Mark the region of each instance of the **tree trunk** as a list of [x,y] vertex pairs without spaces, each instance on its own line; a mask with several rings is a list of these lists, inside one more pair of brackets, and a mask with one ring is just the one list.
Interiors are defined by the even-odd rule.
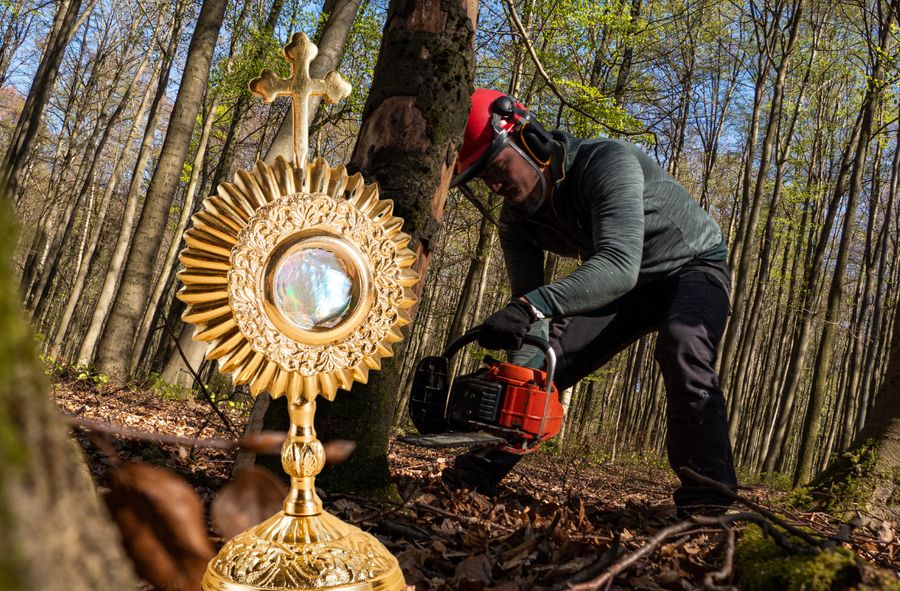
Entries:
[[813,384],[801,435],[797,467],[794,477],[794,484],[808,481],[812,473],[815,450],[826,392],[826,380],[833,350],[834,326],[837,322],[843,295],[844,278],[850,251],[850,242],[856,225],[857,201],[862,190],[863,176],[876,106],[883,96],[879,87],[883,73],[882,56],[888,49],[888,32],[894,20],[894,12],[890,6],[885,6],[888,12],[885,18],[880,24],[878,48],[872,70],[872,76],[863,101],[861,127],[854,157],[844,223],[844,228],[839,244],[833,277],[828,295],[827,305],[813,377]]
[[174,232],[174,237],[169,246],[162,264],[162,271],[155,284],[137,332],[130,362],[129,373],[133,373],[140,364],[146,341],[151,330],[153,321],[157,314],[157,309],[171,277],[172,272],[176,266],[176,259],[183,242],[182,236],[190,216],[196,213],[194,201],[197,190],[200,170],[202,169],[211,129],[219,103],[220,93],[215,94],[204,118],[196,154],[192,163],[191,172],[180,216]]
[[153,150],[153,139],[157,129],[162,104],[166,94],[172,64],[181,30],[183,11],[177,10],[173,18],[168,45],[165,51],[155,95],[151,104],[147,123],[130,183],[117,239],[89,325],[82,339],[76,359],[79,365],[90,365],[117,292],[123,266],[129,253],[132,241],[132,229],[140,204],[140,192],[145,172]]
[[[309,71],[312,78],[321,79],[330,71],[338,68],[343,57],[348,37],[360,5],[361,0],[325,0],[325,11],[329,12],[328,21],[316,43],[319,49],[317,56],[310,64]],[[277,156],[281,155],[290,160],[293,147],[291,117],[285,117],[264,158],[266,163],[272,164]],[[315,113],[321,101],[321,97],[312,97],[309,103],[309,113]],[[330,1],[332,11],[327,10]]]
[[895,312],[894,329],[886,374],[875,400],[875,405],[862,431],[857,435],[849,451],[833,462],[811,486],[814,497],[822,506],[831,512],[861,509],[886,518],[896,514],[900,497],[900,324],[896,317],[900,312],[899,307]]
[[[428,3],[393,0],[389,9],[372,86],[363,115],[363,122],[350,165],[361,171],[369,181],[379,181],[382,197],[394,200],[394,213],[405,220],[404,231],[412,236],[411,246],[418,254],[416,268],[424,279],[431,247],[443,210],[455,154],[461,140],[472,93],[474,37],[477,5],[473,0],[454,0],[442,3]],[[326,469],[320,478],[326,488],[384,494],[392,487],[387,466],[387,442],[400,379],[399,356],[386,360],[380,372],[370,374],[368,384],[356,384],[350,393],[341,393],[333,403],[320,405],[316,423],[323,440],[338,437],[357,441],[357,450],[348,462]]]
[[227,4],[226,0],[204,0],[190,43],[182,79],[156,169],[151,180],[118,291],[98,350],[98,366],[109,375],[122,380],[128,372],[134,337],[143,314],[152,284],[156,260],[167,224],[169,209],[177,189],[184,162],[189,148],[192,133],[207,85],[212,58]]
[[[136,589],[137,585],[118,541],[119,535],[98,503],[94,488],[81,455],[69,437],[51,402],[43,369],[33,348],[34,338],[19,312],[19,300],[9,263],[11,254],[7,250],[15,240],[2,240],[0,246],[0,356],[0,432],[0,463],[3,467],[0,479],[0,588],[11,591],[92,591],[98,589]],[[13,231],[12,218],[7,198],[0,198],[0,234],[9,238]]]
[[474,318],[473,313],[474,305],[480,295],[480,290],[482,286],[481,277],[488,262],[494,229],[492,224],[486,217],[480,221],[478,241],[462,287],[462,292],[457,303],[456,309],[445,339],[445,347],[466,332],[471,326],[469,320]]
[[[235,152],[243,123],[251,104],[252,94],[247,87],[242,88],[232,109],[231,116],[232,120],[225,139],[211,185],[211,191],[215,193],[220,184],[232,178],[233,172]],[[273,0],[266,20],[259,33],[262,39],[272,37],[276,25],[281,13],[285,0]],[[266,45],[257,41],[257,45],[248,56],[253,64],[261,59]],[[180,230],[176,235],[180,236]]]
[[[53,25],[20,117],[0,167],[0,189],[4,189],[5,197],[17,203],[22,171],[27,155],[31,152],[35,138],[42,123],[42,115],[57,76],[59,67],[66,49],[79,25],[78,14],[83,0],[64,0],[58,3]],[[91,11],[96,0],[91,0],[86,8],[86,12]]]
[[130,161],[131,145],[137,133],[149,105],[153,87],[153,82],[159,74],[159,69],[151,75],[150,81],[135,115],[132,126],[125,139],[122,150],[102,195],[96,221],[86,248],[84,254],[83,264],[79,268],[72,286],[68,294],[63,312],[50,346],[51,355],[58,356],[62,351],[65,337],[86,283],[92,259],[97,249],[110,203],[126,164]]

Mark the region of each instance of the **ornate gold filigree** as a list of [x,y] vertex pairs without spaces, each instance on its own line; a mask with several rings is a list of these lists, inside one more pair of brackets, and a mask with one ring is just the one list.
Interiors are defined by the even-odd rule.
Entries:
[[378,540],[353,526],[344,523],[325,513],[312,529],[296,520],[287,520],[280,514],[230,540],[209,565],[203,591],[245,591],[249,589],[279,589],[302,590],[323,589],[348,591],[352,589],[384,590],[397,588],[403,584],[402,574],[396,562]]
[[[380,359],[391,355],[391,345],[403,339],[399,328],[410,321],[406,311],[416,300],[411,288],[419,278],[410,267],[416,256],[407,247],[410,237],[401,231],[402,220],[392,215],[392,201],[379,199],[376,184],[366,185],[360,175],[348,176],[344,167],[331,167],[321,158],[300,171],[281,157],[272,168],[259,161],[251,173],[240,171],[235,183],[223,183],[217,195],[207,199],[184,237],[188,247],[179,256],[184,267],[178,276],[186,285],[177,296],[189,305],[183,319],[198,325],[194,339],[209,342],[207,358],[219,360],[223,372],[231,373],[235,384],[248,383],[254,396],[267,389],[273,397],[289,393],[308,399],[320,394],[332,400],[338,388],[349,389],[354,381],[366,381],[369,370],[380,368]],[[329,248],[344,255],[364,285],[348,318],[332,329],[308,332],[290,324],[279,313],[268,292],[273,256],[279,249],[311,238],[334,242]]]
[[[282,450],[282,465],[292,481],[282,512],[230,540],[210,563],[202,584],[203,591],[374,591],[399,591],[405,584],[397,561],[374,537],[324,512],[313,482],[325,463],[324,447],[317,439],[313,424],[317,394],[333,400],[338,388],[349,389],[354,381],[364,381],[402,336],[399,328],[410,321],[406,310],[416,302],[411,288],[419,279],[411,267],[417,257],[407,247],[410,237],[401,231],[403,220],[392,215],[393,202],[379,199],[377,185],[366,185],[359,174],[349,176],[343,166],[331,167],[322,159],[306,164],[308,97],[316,93],[333,102],[349,94],[349,85],[334,71],[323,80],[310,80],[308,66],[318,49],[299,33],[284,50],[294,73],[285,81],[266,71],[250,85],[268,101],[283,93],[294,98],[294,162],[279,157],[271,168],[259,161],[251,172],[239,171],[234,182],[220,185],[217,194],[206,199],[185,236],[187,247],[179,256],[184,268],[178,275],[185,285],[177,296],[188,305],[183,320],[196,324],[194,339],[208,342],[207,359],[218,359],[222,371],[231,374],[235,384],[248,384],[254,396],[266,390],[273,396],[287,396],[291,427]],[[314,314],[294,300],[296,291],[312,298]],[[322,268],[331,273],[329,281],[319,281]],[[330,279],[335,279],[340,288],[332,290]]]

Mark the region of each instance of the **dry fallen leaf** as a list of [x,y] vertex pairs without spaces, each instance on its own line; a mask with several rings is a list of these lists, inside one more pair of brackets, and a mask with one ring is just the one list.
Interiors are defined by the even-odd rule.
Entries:
[[356,443],[350,440],[334,439],[323,444],[325,452],[326,464],[332,465],[342,463],[348,459],[355,449]]
[[182,478],[165,470],[144,464],[124,464],[111,470],[111,482],[110,491],[105,498],[109,510],[122,535],[124,545],[139,575],[163,591],[194,591],[198,589],[207,564],[215,552],[207,534],[203,505],[198,495]]
[[288,491],[283,482],[269,471],[259,466],[239,469],[232,480],[221,489],[212,504],[211,516],[214,527],[227,539],[232,537],[278,512],[281,508]]
[[266,454],[277,455],[281,453],[282,446],[288,434],[282,431],[262,431],[244,437],[241,441],[241,447],[249,451],[260,454]]
[[492,562],[485,553],[465,558],[456,568],[452,582],[455,589],[478,590],[484,589],[491,581]]

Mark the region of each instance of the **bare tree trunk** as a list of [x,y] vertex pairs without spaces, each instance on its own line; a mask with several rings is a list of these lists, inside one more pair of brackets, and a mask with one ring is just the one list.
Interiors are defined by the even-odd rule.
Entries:
[[[230,111],[232,120],[225,138],[211,185],[213,194],[219,185],[232,177],[233,173],[233,166],[238,137],[240,133],[247,113],[250,107],[252,95],[248,88],[242,88],[235,103]],[[273,0],[266,21],[261,29],[260,33],[263,38],[271,37],[283,8],[285,0]],[[258,44],[248,58],[254,62],[258,62],[264,52],[264,45]]]
[[862,187],[863,176],[876,106],[881,99],[880,82],[883,71],[882,52],[888,51],[888,32],[895,18],[893,7],[885,6],[888,11],[880,25],[878,50],[875,54],[871,80],[863,101],[861,127],[854,157],[848,197],[845,208],[844,227],[839,244],[835,269],[828,296],[827,305],[813,377],[813,384],[801,435],[798,462],[794,478],[795,484],[809,480],[813,470],[813,461],[826,392],[826,381],[834,344],[834,326],[837,321],[843,294],[844,278],[850,251],[850,242],[856,225],[857,203]]
[[[861,431],[866,422],[868,409],[875,380],[877,352],[879,348],[879,332],[882,327],[883,319],[884,301],[886,297],[883,292],[885,282],[881,280],[876,288],[872,318],[869,331],[862,346],[866,349],[865,364],[863,371],[863,379],[860,389],[860,400],[856,415],[855,432]],[[878,236],[878,244],[876,248],[880,253],[877,274],[880,279],[886,277],[886,264],[889,258],[888,249],[888,240],[896,196],[900,181],[900,147],[896,144],[891,169],[891,177],[887,203],[885,207],[883,224]],[[898,139],[900,139],[900,126],[898,126]],[[877,349],[874,354],[872,348]]]
[[[613,92],[613,98],[616,104],[620,106],[624,105],[624,96],[628,78],[630,75],[632,66],[634,49],[633,31],[625,33],[626,37],[625,46],[623,50],[622,61],[619,68]],[[641,4],[641,0],[632,0],[630,11],[630,28],[636,29],[640,14]]]
[[[752,279],[750,275],[750,265],[755,244],[756,230],[761,211],[760,202],[771,162],[772,152],[776,142],[776,131],[781,122],[784,96],[784,85],[792,52],[797,43],[803,0],[795,0],[792,10],[791,19],[788,24],[789,32],[780,62],[777,68],[768,120],[762,144],[760,163],[749,211],[745,211],[746,220],[742,220],[741,244],[736,246],[733,258],[734,286],[732,297],[733,316],[729,321],[722,339],[720,369],[723,384],[726,388],[730,382],[731,362],[737,348],[738,334],[744,327],[744,298]],[[739,396],[732,396],[729,411],[729,435],[733,441],[741,418],[742,409]],[[748,167],[745,181],[744,194],[749,193],[749,179],[750,161]]]
[[[897,476],[900,471],[900,323],[895,319],[900,312],[899,307],[895,311],[893,334],[886,374],[876,398],[875,406],[864,427],[854,440],[849,453],[844,454],[829,466],[811,486],[814,494],[833,513],[837,508],[847,511],[861,509],[889,518],[897,512],[900,486]],[[854,495],[848,498],[846,493],[851,485]]]
[[482,218],[479,227],[479,236],[475,251],[462,286],[462,292],[459,299],[445,339],[445,347],[465,333],[470,326],[469,319],[474,318],[472,314],[475,302],[479,297],[482,284],[480,280],[487,264],[494,231],[493,224],[486,218]]
[[[475,0],[454,0],[439,4],[393,0],[389,8],[382,44],[351,165],[363,172],[366,178],[380,182],[383,197],[394,199],[394,212],[405,220],[404,230],[412,236],[411,246],[418,254],[416,268],[423,278],[427,270],[431,247],[443,210],[456,152],[461,140],[472,93],[474,37],[477,7]],[[356,384],[350,393],[342,394],[332,403],[320,406],[316,422],[323,439],[339,437],[356,441],[359,447],[348,462],[326,469],[320,479],[334,488],[365,490],[384,493],[391,485],[387,465],[387,441],[399,383],[398,358],[389,358],[379,373],[371,374],[367,385]]]
[[110,203],[126,164],[129,160],[130,147],[144,118],[152,95],[153,81],[160,74],[161,62],[152,76],[139,106],[134,116],[134,120],[131,128],[126,136],[122,151],[116,163],[102,195],[96,221],[87,246],[84,252],[84,264],[80,267],[67,297],[66,303],[49,349],[52,355],[56,356],[61,353],[63,343],[76,308],[80,300],[88,275],[91,261],[97,249]]
[[145,349],[145,343],[152,327],[153,320],[157,315],[157,309],[176,264],[176,258],[182,244],[182,236],[190,216],[195,212],[194,200],[197,191],[199,175],[202,168],[210,133],[219,102],[220,94],[216,93],[212,100],[204,119],[198,146],[193,162],[190,176],[180,217],[174,232],[174,237],[170,244],[162,264],[162,271],[156,282],[154,289],[146,306],[145,311],[137,332],[129,368],[129,373],[133,373],[141,361],[141,357]]
[[[812,335],[812,321],[814,316],[815,292],[840,201],[844,181],[849,173],[852,153],[860,135],[859,131],[861,120],[861,115],[856,121],[847,144],[844,150],[834,190],[825,211],[825,216],[809,266],[806,271],[806,280],[802,286],[801,311],[796,336],[788,365],[787,378],[781,390],[782,408],[776,421],[774,442],[781,442],[779,449],[783,449],[787,442],[785,436],[789,422],[792,416],[798,387],[805,363],[805,359]],[[763,470],[772,473],[779,458],[785,456],[776,449],[770,448]]]
[[89,325],[81,342],[77,356],[77,362],[81,365],[90,365],[94,359],[95,352],[118,289],[122,269],[131,247],[133,226],[140,204],[140,191],[146,167],[152,153],[153,139],[158,127],[161,108],[164,99],[181,29],[183,14],[183,7],[178,7],[173,19],[168,45],[165,51],[155,95],[151,104],[148,120],[132,176],[120,225],[120,230]]
[[[0,356],[0,430],[4,435],[0,440],[0,463],[4,467],[0,483],[0,588],[11,591],[51,590],[92,591],[98,589],[135,589],[137,585],[120,545],[116,541],[119,536],[104,510],[100,507],[83,459],[68,435],[51,402],[43,369],[33,348],[34,338],[20,314],[19,300],[9,263],[14,240],[1,240],[0,246]],[[10,237],[14,232],[8,199],[0,198],[0,235]]]
[[[317,41],[319,52],[315,59],[310,63],[310,76],[314,78],[323,78],[327,72],[338,68],[343,57],[348,37],[360,5],[361,0],[331,0],[332,5],[327,24],[323,29],[321,37]],[[291,160],[292,146],[292,126],[290,117],[285,117],[264,158],[265,162],[271,164],[277,156],[281,155]],[[321,101],[321,97],[313,97],[309,104],[309,113],[315,113]],[[326,0],[326,8],[330,1]]]
[[[31,150],[41,124],[43,112],[58,74],[58,69],[66,49],[80,23],[77,17],[83,0],[62,0],[58,3],[51,32],[47,39],[39,66],[18,122],[0,167],[0,186],[4,191],[5,197],[13,202],[17,202],[23,167],[26,159]],[[89,0],[86,11],[91,11],[96,0]]]
[[191,136],[207,85],[213,55],[227,2],[223,0],[204,0],[190,43],[182,79],[156,169],[149,186],[118,291],[98,349],[98,366],[110,375],[120,379],[127,376],[136,332],[144,311],[151,287],[156,261],[168,218],[168,211],[178,186],[183,165],[189,148]]
[[[99,117],[95,132],[100,136],[96,143],[96,148],[84,175],[84,181],[78,195],[71,199],[67,215],[63,220],[65,227],[64,231],[57,234],[52,247],[49,262],[49,266],[45,266],[32,303],[35,317],[41,317],[44,306],[48,304],[50,287],[58,271],[61,260],[61,251],[74,227],[74,211],[84,200],[86,194],[93,183],[93,179],[97,165],[101,160],[101,156],[109,137],[130,99],[132,93],[143,73],[149,60],[148,54],[137,69],[128,86],[124,89],[121,99],[113,112],[107,117]],[[113,81],[112,87],[117,86],[118,78]]]

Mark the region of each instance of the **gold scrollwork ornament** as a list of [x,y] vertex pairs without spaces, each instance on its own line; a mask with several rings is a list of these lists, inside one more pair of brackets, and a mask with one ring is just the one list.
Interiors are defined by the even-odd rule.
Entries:
[[405,583],[396,558],[373,536],[324,512],[313,482],[325,464],[324,450],[312,426],[318,394],[332,401],[339,389],[349,389],[355,381],[366,382],[369,371],[379,369],[382,358],[392,355],[391,346],[403,338],[399,328],[411,321],[407,311],[417,301],[412,289],[419,277],[411,268],[417,256],[408,248],[410,237],[401,231],[403,220],[392,215],[393,202],[379,199],[377,186],[320,158],[305,164],[307,139],[305,102],[311,94],[321,94],[333,101],[349,93],[349,87],[335,71],[321,81],[309,79],[308,66],[317,49],[300,33],[284,49],[293,70],[292,79],[282,80],[266,72],[250,86],[269,100],[282,93],[293,97],[295,116],[295,155],[291,162],[279,156],[272,166],[258,161],[252,171],[239,171],[233,183],[224,183],[193,217],[180,258],[183,268],[178,275],[184,285],[177,295],[187,306],[183,319],[196,325],[194,339],[208,343],[206,357],[219,362],[221,371],[231,374],[234,384],[248,384],[254,397],[264,391],[287,398],[291,425],[282,452],[282,464],[292,483],[281,512],[228,541],[209,565],[202,584],[203,591],[382,591],[399,591]]

